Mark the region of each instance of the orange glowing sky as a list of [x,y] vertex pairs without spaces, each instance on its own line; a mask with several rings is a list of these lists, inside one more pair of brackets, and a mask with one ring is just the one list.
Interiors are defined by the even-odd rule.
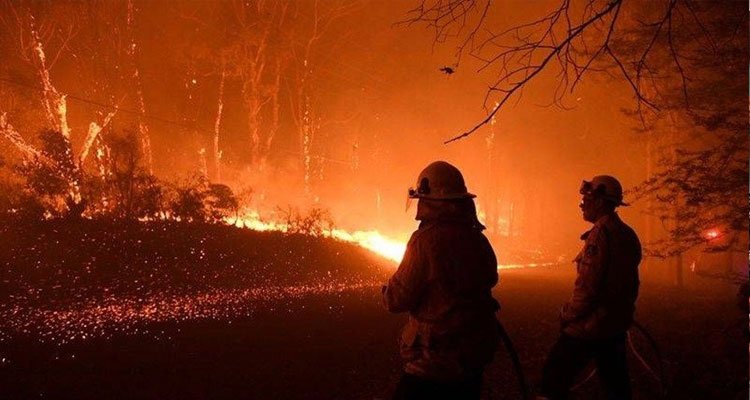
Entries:
[[[347,11],[333,20],[312,48],[308,61],[311,102],[318,130],[310,146],[317,168],[311,176],[311,188],[304,188],[299,135],[291,119],[288,100],[282,100],[280,129],[272,144],[269,166],[261,171],[247,164],[247,112],[241,100],[242,85],[238,76],[227,79],[222,122],[223,181],[238,191],[253,188],[250,208],[272,210],[278,206],[320,206],[330,209],[338,226],[350,230],[377,230],[402,242],[414,228],[413,211],[404,214],[405,193],[423,166],[441,158],[459,166],[483,213],[497,216],[513,226],[514,236],[493,239],[501,254],[508,243],[531,252],[542,250],[571,258],[586,225],[580,218],[577,189],[581,180],[602,173],[618,176],[627,189],[646,178],[646,143],[633,130],[635,122],[620,111],[634,104],[626,82],[592,74],[564,101],[567,110],[548,106],[558,78],[554,69],[544,72],[502,110],[493,126],[483,128],[470,137],[446,146],[441,142],[472,126],[486,115],[482,103],[493,71],[477,72],[480,64],[466,56],[450,77],[438,69],[455,64],[456,42],[434,43],[433,33],[423,25],[395,25],[414,4],[409,1],[375,1],[322,2],[322,9],[342,4]],[[153,145],[155,174],[176,181],[199,171],[199,149],[210,147],[218,96],[218,73],[210,67],[217,49],[234,36],[234,2],[135,2],[135,39],[138,64]],[[74,144],[80,147],[89,124],[105,112],[99,104],[122,104],[123,108],[138,109],[133,97],[119,95],[128,89],[120,77],[124,65],[117,36],[102,26],[123,27],[123,3],[105,3],[93,9],[71,3],[58,2],[34,6],[39,24],[59,28],[45,37],[48,54],[56,54],[49,73],[59,91],[69,95],[68,111]],[[0,109],[7,111],[20,132],[30,138],[39,127],[38,113],[27,109],[35,100],[27,87],[0,82]],[[13,23],[0,25],[0,46],[9,54],[2,73],[26,84],[36,84],[33,71],[19,49]],[[272,52],[299,46],[310,26],[313,1],[297,2],[289,21],[271,44]],[[540,13],[554,1],[510,1],[492,9],[489,21],[500,26],[525,20]],[[621,211],[637,230],[645,228],[641,204]],[[111,123],[113,131],[133,127],[135,116],[122,111]],[[80,22],[69,40],[62,34],[73,19]],[[494,150],[488,151],[488,138],[494,134]],[[11,154],[7,143],[2,143],[2,154]],[[290,66],[284,79],[292,79],[294,72]],[[282,95],[290,92],[289,85],[282,85]]]

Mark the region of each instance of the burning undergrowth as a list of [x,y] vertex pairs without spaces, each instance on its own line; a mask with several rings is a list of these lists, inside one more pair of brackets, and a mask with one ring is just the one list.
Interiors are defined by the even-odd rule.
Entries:
[[354,245],[328,238],[278,232],[259,232],[217,224],[203,224],[161,220],[141,222],[106,220],[71,220],[54,219],[34,224],[4,224],[0,232],[5,245],[0,252],[0,295],[4,299],[0,311],[0,338],[6,339],[19,335],[32,336],[39,340],[59,343],[120,333],[137,333],[148,329],[148,324],[206,318],[225,320],[249,316],[258,310],[294,308],[295,299],[313,295],[336,295],[345,291],[382,284],[392,264]]

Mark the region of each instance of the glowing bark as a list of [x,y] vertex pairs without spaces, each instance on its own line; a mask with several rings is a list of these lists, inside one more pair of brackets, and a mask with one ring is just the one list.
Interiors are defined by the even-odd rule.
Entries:
[[[274,53],[274,47],[269,45],[273,35],[277,35],[285,21],[289,4],[285,2],[260,2],[252,5],[248,3],[239,4],[240,10],[236,15],[242,28],[251,39],[237,43],[233,57],[237,65],[242,83],[242,95],[246,111],[250,143],[250,157],[253,164],[260,170],[264,168],[275,134],[278,129],[280,75],[283,64],[283,54]],[[269,72],[268,65],[275,65],[276,68]],[[259,26],[258,17],[262,21]]]
[[249,70],[246,75],[243,87],[243,95],[248,114],[248,127],[250,135],[250,150],[252,163],[260,164],[261,152],[261,135],[260,131],[261,109],[265,103],[261,89],[262,83],[263,72],[265,64],[258,61],[261,55],[265,50],[265,42],[268,36],[264,36],[257,49],[258,53],[254,60],[249,63]]
[[25,141],[15,128],[8,122],[6,113],[2,113],[0,116],[0,133],[14,145],[23,155],[27,161],[34,162],[40,162],[56,170],[57,165],[54,161],[32,146],[26,143]]
[[271,109],[271,114],[269,126],[262,145],[262,153],[260,154],[261,166],[265,165],[266,161],[271,150],[271,146],[274,138],[279,129],[280,121],[280,104],[279,95],[281,84],[282,65],[281,60],[277,58],[276,63],[276,67],[274,73],[274,79],[268,90],[271,92],[269,98]]
[[[297,128],[300,153],[300,159],[303,169],[303,177],[306,194],[311,192],[311,176],[313,172],[313,162],[312,146],[319,128],[317,115],[313,105],[315,97],[312,62],[313,55],[312,51],[316,44],[322,37],[332,21],[345,14],[345,8],[333,6],[321,14],[319,1],[315,0],[312,4],[313,10],[310,28],[300,32],[301,39],[297,42],[302,46],[296,58],[297,62],[297,68],[295,68],[295,93],[292,100],[292,105],[294,121]],[[356,144],[353,150],[353,159],[352,170],[358,168]],[[317,172],[322,179],[322,167]]]
[[313,133],[309,107],[309,97],[305,97],[305,102],[304,111],[301,122],[301,136],[302,158],[304,169],[304,184],[306,193],[310,193],[310,184],[312,160],[311,151],[312,137]]
[[109,113],[104,119],[101,126],[95,122],[90,122],[88,133],[78,157],[79,166],[82,168],[87,157],[91,147],[97,138],[99,134],[109,123],[116,113],[116,110]]
[[38,63],[37,68],[43,85],[44,105],[48,121],[53,128],[61,133],[66,139],[70,139],[70,129],[67,122],[67,109],[65,96],[60,94],[52,84],[49,72],[46,63],[46,56],[40,39],[34,26],[32,17],[31,30],[31,34],[34,45],[34,50]]
[[100,178],[105,179],[111,174],[111,170],[109,164],[109,148],[104,142],[101,137],[102,136],[97,136],[96,141],[96,155],[97,167],[99,174]]
[[205,148],[201,148],[198,153],[199,155],[199,164],[200,172],[203,177],[207,177],[208,176],[208,172],[206,156],[206,152]]
[[72,147],[70,139],[70,129],[67,120],[67,108],[65,96],[59,93],[53,85],[50,76],[46,61],[46,56],[41,41],[34,25],[34,20],[32,16],[30,29],[33,42],[34,53],[37,59],[37,67],[43,85],[44,105],[48,121],[56,131],[61,134],[66,145],[65,155],[66,160],[62,162],[70,161],[70,170],[66,170],[58,166],[59,173],[68,181],[70,198],[75,205],[79,204],[81,199],[80,190],[80,170],[74,160]]
[[220,127],[223,109],[223,102],[225,78],[225,70],[223,67],[222,70],[219,87],[218,104],[217,113],[214,128],[213,148],[213,152],[215,167],[215,179],[218,183],[221,179],[221,161],[222,153],[219,147]]

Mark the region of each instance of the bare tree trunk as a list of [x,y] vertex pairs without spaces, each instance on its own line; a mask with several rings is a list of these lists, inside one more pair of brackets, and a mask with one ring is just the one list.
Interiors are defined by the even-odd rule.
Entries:
[[260,114],[261,102],[255,89],[253,83],[247,82],[245,83],[243,92],[243,96],[245,100],[245,104],[247,109],[247,116],[250,144],[250,156],[252,164],[257,164],[259,160],[260,154]]
[[30,29],[33,42],[33,47],[37,62],[37,68],[43,87],[43,101],[48,121],[52,128],[59,132],[66,138],[70,139],[70,131],[67,122],[67,111],[65,97],[58,92],[51,82],[51,78],[47,66],[46,56],[40,39],[35,26],[33,16],[30,16]]
[[[650,132],[646,132],[646,182],[653,178],[653,174],[654,159],[653,152],[653,138]],[[653,217],[649,215],[645,215],[646,222],[645,243],[652,243],[654,239],[654,230]],[[648,267],[642,269],[646,276],[653,275],[654,260],[648,260],[644,263]],[[649,195],[646,200],[646,210],[651,210],[653,207],[653,196]]]
[[223,102],[225,79],[225,68],[222,66],[219,88],[217,113],[214,126],[213,149],[213,156],[215,168],[215,182],[221,182],[221,163],[222,153],[219,147],[220,127],[223,109]]
[[511,202],[509,207],[508,228],[508,236],[509,238],[513,238],[515,236],[514,232],[515,226],[515,203]]
[[309,97],[304,95],[303,102],[303,112],[300,132],[301,136],[300,140],[302,163],[303,163],[305,192],[310,194],[310,188],[312,168],[312,156],[311,151],[313,136],[314,135],[310,113]]
[[205,148],[201,148],[198,152],[199,158],[199,166],[202,177],[206,179],[208,178],[208,168],[206,156],[206,152]]
[[37,66],[43,86],[44,102],[48,120],[54,128],[61,134],[66,146],[64,162],[70,166],[70,170],[66,171],[61,165],[58,165],[58,170],[68,183],[68,188],[69,202],[73,205],[78,205],[81,201],[80,178],[80,168],[74,157],[71,140],[71,131],[67,119],[67,108],[65,96],[59,93],[53,85],[51,79],[47,65],[44,49],[34,24],[34,18],[30,14],[30,27],[32,38],[34,42],[34,52],[37,58]]
[[353,173],[356,177],[359,171],[360,158],[359,153],[359,139],[358,135],[354,137],[354,141],[352,144],[351,151],[350,168]]
[[497,188],[495,184],[495,155],[496,133],[496,121],[494,117],[490,124],[490,132],[486,139],[487,157],[487,192],[486,215],[485,225],[486,224],[491,237],[496,237],[498,233],[497,224],[498,219],[497,210]]
[[[678,134],[676,126],[677,121],[673,111],[669,111],[670,131],[670,146],[672,161],[673,164],[677,164],[678,160],[677,146]],[[679,287],[684,287],[683,264],[683,252],[679,252],[675,257],[674,264],[674,269],[675,273],[674,280],[674,284]],[[679,229],[681,225],[681,222],[679,218],[679,213],[681,205],[681,196],[676,196],[675,204],[673,206],[672,212],[674,219],[674,229]]]
[[[241,65],[241,75],[243,82],[243,99],[246,108],[250,143],[250,159],[256,168],[263,169],[273,138],[278,128],[278,116],[279,112],[278,97],[278,89],[280,77],[281,60],[280,55],[269,51],[268,44],[271,35],[280,30],[283,24],[288,6],[287,2],[257,2],[253,4],[242,2],[237,2],[238,18],[240,25],[249,32],[260,33],[252,43],[240,43],[236,57]],[[276,68],[270,84],[266,78],[265,67],[267,63],[272,61],[275,56]],[[263,109],[270,100],[271,103],[270,118],[268,130],[265,129]]]
[[271,146],[274,138],[279,129],[280,123],[280,100],[279,98],[281,82],[282,60],[278,57],[275,64],[274,77],[273,83],[269,86],[270,94],[269,98],[271,110],[271,114],[269,126],[263,142],[261,158],[261,165],[265,166],[271,150]]
[[138,110],[138,125],[142,150],[146,163],[146,167],[149,173],[153,173],[153,161],[150,136],[148,126],[145,121],[146,112],[141,80],[137,62],[137,47],[133,30],[134,9],[133,0],[128,0],[127,7],[127,30],[130,41],[127,52],[129,56],[131,65],[133,84],[135,88]]
[[101,135],[97,135],[97,137],[95,141],[96,145],[96,154],[97,167],[100,177],[103,181],[106,180],[109,175],[111,175],[111,170],[109,148],[104,142]]
[[101,126],[95,122],[91,122],[89,126],[89,130],[86,138],[79,154],[78,161],[81,168],[83,168],[84,163],[87,157],[91,147],[95,141],[98,137],[100,133],[109,123],[116,114],[118,109],[115,110],[107,114],[102,122]]
[[[329,26],[332,21],[344,15],[344,7],[331,7],[321,14],[319,1],[315,0],[311,3],[313,7],[312,26],[309,31],[304,31],[300,55],[295,53],[297,63],[296,74],[296,89],[295,98],[296,104],[292,104],[294,118],[298,133],[300,153],[300,161],[303,168],[303,176],[305,192],[309,194],[311,190],[311,180],[313,164],[312,144],[318,132],[316,110],[313,109],[314,93],[312,74],[312,50]],[[353,161],[352,168],[356,170],[358,162],[356,143],[353,152]],[[322,180],[322,167],[317,171]]]
[[34,147],[28,144],[18,132],[7,120],[7,114],[3,112],[0,115],[0,133],[14,145],[23,155],[25,159],[30,162],[38,162],[43,163],[51,168],[56,169],[57,167],[55,162]]

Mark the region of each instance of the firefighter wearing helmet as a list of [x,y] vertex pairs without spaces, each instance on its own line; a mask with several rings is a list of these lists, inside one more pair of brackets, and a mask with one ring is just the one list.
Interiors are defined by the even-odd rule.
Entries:
[[498,343],[498,327],[495,313],[500,308],[490,291],[498,283],[497,261],[491,245],[482,233],[484,228],[477,218],[472,194],[468,192],[462,175],[456,167],[444,161],[430,163],[419,175],[416,186],[408,191],[409,198],[418,200],[416,220],[420,221],[419,227],[411,236],[403,259],[395,273],[383,288],[384,303],[389,312],[409,314],[408,321],[402,332],[399,342],[404,365],[404,373],[394,395],[394,399],[424,399],[428,398],[479,399],[483,369],[492,359]]
[[631,399],[631,391],[626,360],[626,333],[632,323],[639,286],[638,267],[642,257],[640,242],[635,232],[621,220],[615,210],[620,206],[624,206],[622,186],[615,177],[600,174],[589,181],[583,181],[579,191],[582,197],[579,205],[585,221],[593,224],[592,228],[580,237],[584,242],[583,248],[574,260],[577,265],[577,276],[572,297],[562,308],[560,313],[561,331],[559,338],[550,351],[543,373],[539,399],[565,399],[578,374],[593,360],[596,364],[599,379],[609,399]]

